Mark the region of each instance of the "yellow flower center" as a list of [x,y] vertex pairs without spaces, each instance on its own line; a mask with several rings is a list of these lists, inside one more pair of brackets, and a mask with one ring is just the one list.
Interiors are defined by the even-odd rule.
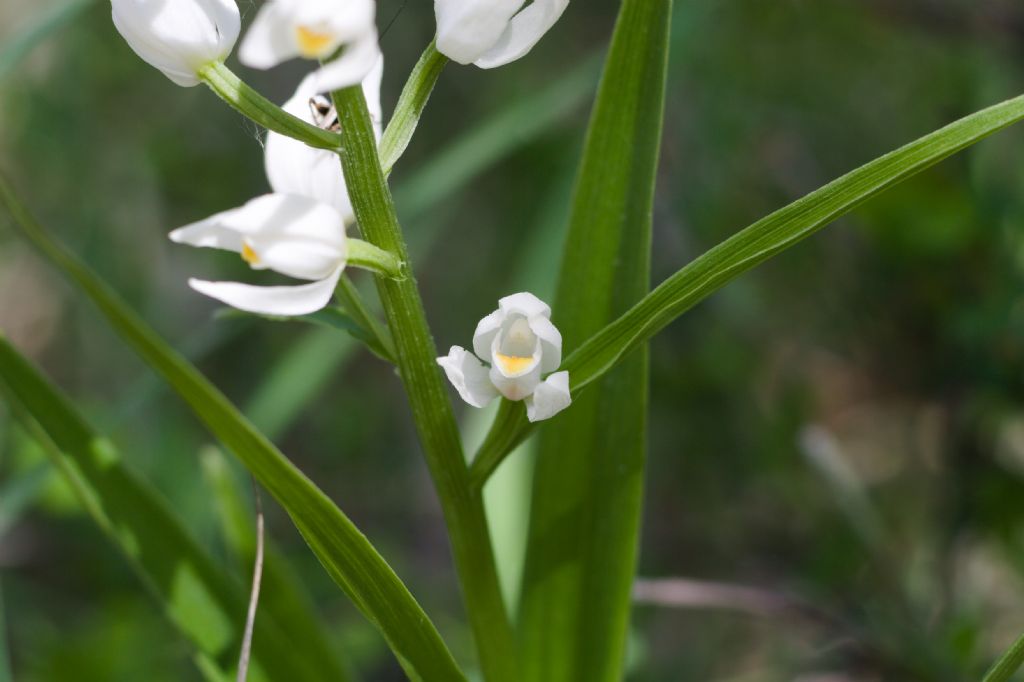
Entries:
[[526,369],[533,361],[533,357],[524,357],[500,354],[496,352],[495,358],[505,372],[509,374],[516,374]]
[[241,258],[251,266],[255,266],[259,265],[260,261],[258,254],[247,244],[244,244],[241,252]]
[[298,47],[301,55],[306,58],[311,59],[325,56],[324,52],[331,48],[332,38],[330,34],[314,30],[304,26],[299,26],[296,30]]

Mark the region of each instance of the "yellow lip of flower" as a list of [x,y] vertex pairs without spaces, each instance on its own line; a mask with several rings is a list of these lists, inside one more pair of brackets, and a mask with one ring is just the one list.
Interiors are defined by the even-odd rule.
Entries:
[[258,254],[247,244],[243,244],[241,255],[242,259],[251,266],[258,266],[260,262]]
[[332,35],[317,31],[304,26],[298,26],[296,29],[297,41],[300,53],[304,58],[315,58],[325,56],[324,53],[330,48],[332,41]]
[[495,358],[502,368],[508,374],[516,374],[521,372],[527,368],[533,361],[533,357],[527,357],[513,356],[496,353]]

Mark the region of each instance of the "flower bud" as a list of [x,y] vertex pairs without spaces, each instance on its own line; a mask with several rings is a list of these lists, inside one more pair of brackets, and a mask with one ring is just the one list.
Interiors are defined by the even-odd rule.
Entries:
[[524,0],[435,0],[435,13],[437,25],[436,46],[441,53],[460,64],[473,63],[480,68],[495,68],[523,57],[557,21],[567,6],[569,0],[535,0],[523,9]]
[[145,61],[161,71],[176,84],[187,87],[198,85],[197,71],[211,62],[223,61],[232,50],[240,32],[240,13],[234,0],[111,0],[113,22],[130,47]]

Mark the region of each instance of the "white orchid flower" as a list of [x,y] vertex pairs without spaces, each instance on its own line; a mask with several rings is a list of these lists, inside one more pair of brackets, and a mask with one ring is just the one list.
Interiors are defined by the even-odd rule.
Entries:
[[[523,292],[500,298],[498,309],[481,320],[476,329],[473,341],[473,354],[458,346],[451,347],[448,356],[436,359],[464,401],[475,407],[484,407],[500,394],[509,400],[525,402],[528,419],[532,422],[548,419],[571,404],[568,371],[555,372],[561,362],[562,339],[560,333],[550,320],[550,308],[532,294]],[[489,369],[480,359],[486,359]]]
[[145,61],[161,71],[176,84],[188,87],[197,85],[200,81],[197,75],[198,70],[210,63],[224,60],[232,50],[240,32],[240,15],[235,0],[111,0],[113,23],[132,49]]
[[291,194],[269,194],[251,200],[241,207],[216,214],[204,220],[175,230],[168,235],[172,241],[199,247],[216,248],[236,252],[255,270],[267,269],[312,283],[294,286],[256,286],[234,282],[214,282],[190,279],[188,284],[197,291],[239,309],[259,314],[289,316],[308,314],[327,306],[348,260],[349,247],[344,218],[334,207],[307,197]]
[[[270,186],[275,193],[304,195],[330,205],[341,213],[347,223],[354,222],[354,214],[338,155],[332,151],[313,148],[298,140],[270,131],[265,142],[265,169]],[[318,120],[314,114],[317,92],[314,74],[302,80],[295,93],[281,108],[311,124],[330,127],[331,121]],[[381,56],[362,85],[378,142],[381,136],[382,113],[380,99],[380,89],[383,70],[383,59]],[[332,109],[328,116],[336,116]]]
[[524,0],[435,0],[435,14],[437,25],[436,47],[441,53],[461,64],[472,64],[485,69],[498,67],[516,60],[527,54],[540,39],[558,20],[568,5],[569,0],[534,0],[524,8]]
[[375,65],[380,55],[375,22],[376,6],[374,0],[269,0],[259,10],[240,47],[239,56],[242,63],[253,68],[267,69],[296,57],[317,60],[326,60],[343,48],[341,55],[314,72],[314,86],[317,92],[327,92],[354,85],[362,81]]

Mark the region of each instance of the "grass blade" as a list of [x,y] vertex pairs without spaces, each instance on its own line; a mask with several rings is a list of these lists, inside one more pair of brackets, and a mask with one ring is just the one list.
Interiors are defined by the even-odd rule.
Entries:
[[1014,642],[1014,643],[992,667],[986,674],[981,682],[1007,682],[1013,675],[1024,663],[1024,634]]
[[[638,352],[603,380],[598,390],[576,400],[570,409],[541,432],[534,477],[533,500],[521,606],[522,635],[526,680],[618,680],[622,678],[638,543],[646,440],[647,352]],[[671,0],[623,0],[590,123],[578,178],[553,315],[568,347],[577,346],[643,297],[649,291],[652,206],[661,135],[667,62]]]
[[[4,339],[0,337],[0,387],[9,398],[23,427],[44,449],[57,470],[66,477],[85,508],[127,559],[144,583],[164,606],[167,616],[206,659],[218,666],[219,674],[228,677],[236,660],[245,610],[245,600],[239,585],[223,573],[187,533],[159,494],[126,468],[113,444],[94,432],[53,387]],[[312,656],[302,642],[294,638],[270,609],[258,627],[254,660],[263,674],[262,679],[298,679],[312,681],[324,679],[322,662]]]
[[[666,280],[623,315],[591,337],[567,358],[563,366],[571,372],[574,393],[599,379],[627,355],[685,312],[748,270],[801,241],[885,190],[991,135],[1024,119],[1024,95],[974,113],[866,164],[760,220],[697,258]],[[483,481],[517,442],[521,442],[532,430],[524,415],[512,415],[490,433],[474,460],[473,481]]]
[[20,202],[5,181],[0,178],[0,201],[6,206],[19,230],[55,265],[88,294],[115,330],[167,381],[225,446],[232,451],[285,509],[325,569],[362,612],[380,630],[410,677],[434,680],[463,680],[463,676],[437,631],[408,590],[364,536],[333,502],[242,416],[226,397],[152,331],[125,303],[75,257],[51,239]]

